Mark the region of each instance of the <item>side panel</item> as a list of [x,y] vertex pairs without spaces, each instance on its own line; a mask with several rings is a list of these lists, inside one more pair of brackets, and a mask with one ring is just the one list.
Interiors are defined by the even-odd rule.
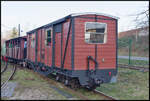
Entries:
[[19,49],[18,54],[18,59],[21,59],[21,41],[20,39],[18,45],[19,43],[18,51]]
[[[35,40],[35,33],[31,33],[33,34],[28,34],[27,50],[29,50],[27,52],[28,56],[27,54],[29,60],[32,60],[30,61],[35,62],[35,41],[33,45],[32,43],[31,43],[33,39]],[[33,48],[33,46],[34,46],[34,47]]]
[[14,41],[14,54],[13,52],[14,56],[12,57],[16,58],[16,46],[15,48],[16,44],[16,41]]
[[59,68],[61,67],[61,40],[62,34],[61,36],[62,32],[62,24],[58,24],[54,26],[55,36],[55,66]]
[[[87,68],[87,57],[89,56],[93,56],[91,57],[95,58],[95,45],[91,44],[89,44],[85,43],[85,32],[84,34],[85,28],[85,22],[94,22],[95,20],[96,19],[91,19],[79,18],[75,18],[75,48],[74,53],[75,51],[74,55],[75,57],[74,64],[75,70],[87,70],[88,66]],[[90,69],[94,69],[95,67],[95,66],[94,62],[90,61]]]
[[18,59],[21,59],[21,47],[19,47],[19,54],[18,52],[19,56]]
[[42,29],[38,30],[37,39],[38,37],[37,51],[38,49],[37,54],[37,62],[40,62],[40,57],[41,51],[40,47],[42,39],[41,41],[41,30]]
[[[98,69],[115,69],[116,67],[116,25],[115,20],[109,20],[97,19],[97,22],[106,23],[107,25],[107,42],[104,44],[97,44],[97,59],[99,66],[98,64]],[[83,18],[75,18],[75,62],[75,70],[87,70],[87,58],[88,56],[92,56],[95,60],[95,44],[89,44],[85,42],[85,22],[95,22],[95,19]],[[95,65],[94,62],[90,61],[90,69],[95,69]],[[99,18],[111,19],[113,19],[108,17],[102,16],[96,16]],[[87,17],[94,17],[92,18],[96,17],[91,15],[89,16],[84,15]],[[103,60],[105,61],[102,61]]]
[[38,35],[38,29],[35,33],[35,62],[37,63],[38,50],[38,42],[39,44]]
[[[32,44],[32,41],[30,46],[31,46],[30,50],[31,48],[30,52],[32,53],[30,53],[31,57],[31,59],[34,63],[35,62],[35,41],[34,44]],[[31,41],[34,39],[35,40],[35,33],[31,34]],[[34,47],[32,47],[33,45]]]
[[61,66],[61,33],[55,33],[55,42],[56,40],[55,47],[55,66],[60,68]]
[[24,57],[24,43],[26,39],[23,38],[25,38],[27,37],[21,38],[23,37],[18,37],[20,38],[15,38],[11,39],[6,43],[6,47],[7,51],[5,52],[7,52],[7,56],[8,56],[14,59],[23,59]]
[[14,41],[11,43],[13,44],[12,49],[12,56],[14,59]]
[[45,29],[42,29],[42,36],[41,34],[42,39],[41,37],[42,41],[41,48],[42,46],[41,51],[41,62],[44,63],[45,63]]
[[20,59],[24,58],[23,57],[23,40],[20,40]]
[[[48,65],[48,49],[46,45],[45,48],[45,65]],[[44,45],[45,45],[45,44],[44,43]]]
[[[97,56],[98,55],[97,59],[100,61],[98,61],[99,63],[99,69],[115,69],[116,67],[116,25],[115,20],[111,20],[107,21],[103,20],[99,20],[97,21],[107,23],[107,43],[102,45],[98,45],[98,52]],[[104,59],[104,62],[101,60]]]
[[25,40],[23,38],[21,41],[21,59],[25,58],[24,57],[24,44]]
[[6,48],[6,52],[5,56],[7,56],[7,42],[5,41]]
[[18,47],[17,46],[18,44],[16,39],[16,43],[14,49],[15,47],[15,58],[19,58],[17,57]]
[[47,61],[48,59],[48,64],[46,65],[51,66],[52,66],[52,45],[50,45],[47,50],[48,50],[48,56]]
[[[71,63],[71,41],[72,35],[72,31],[70,31],[70,36],[69,37],[67,50],[64,64],[64,69],[72,70]],[[62,47],[63,45],[62,52],[62,60],[64,56],[65,47],[68,33],[70,21],[70,19],[68,20],[64,23],[63,22],[63,27],[62,32],[63,30],[63,42]],[[72,30],[72,29],[71,28],[71,30]]]
[[27,35],[27,59],[30,59],[30,41],[31,41],[29,37],[31,36],[28,34]]
[[[43,39],[44,43],[45,44],[41,44],[44,45],[45,49],[45,65],[50,66],[52,65],[52,39],[50,45],[46,45],[46,31],[49,29],[51,29],[51,27],[49,28],[44,29],[45,31],[44,32],[44,36],[42,36],[44,40]],[[52,36],[52,33],[51,34]]]

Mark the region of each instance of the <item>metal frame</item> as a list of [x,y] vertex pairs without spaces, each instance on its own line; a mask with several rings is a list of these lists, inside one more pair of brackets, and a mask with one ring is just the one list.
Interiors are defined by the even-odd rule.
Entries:
[[[106,32],[104,34],[104,40],[106,36],[106,42],[102,43],[92,43],[86,42],[84,43],[91,44],[106,44],[107,42],[107,23],[95,22],[85,22],[84,26],[85,30],[84,31],[84,35],[86,32],[86,24],[89,23],[97,23],[102,24],[106,24]],[[93,19],[94,19],[94,18],[93,17]],[[105,36],[105,34],[106,34],[106,35]],[[84,39],[84,41],[85,41],[85,40]]]
[[[84,86],[88,85],[88,82],[87,82],[90,78],[84,74],[87,74],[87,70],[75,70],[75,71],[64,69],[62,71],[62,69],[58,67],[54,67],[46,66],[46,65],[41,63],[42,65],[43,66],[49,69],[49,72],[45,72],[47,71],[41,73],[42,72],[40,71],[36,71],[35,65],[36,66],[35,62],[33,62],[29,60],[26,59],[26,62],[32,64],[34,67],[33,68],[35,71],[40,73],[43,75],[47,75],[53,72],[54,72],[64,75],[68,77],[74,78],[78,78],[81,85]],[[93,78],[97,78],[97,77],[102,79],[103,81],[103,83],[109,83],[111,80],[112,76],[116,74],[116,70],[114,69],[100,69],[102,70],[97,70],[96,73],[98,75],[91,74],[91,72],[89,72],[91,77]],[[109,75],[105,75],[109,72],[113,73],[111,74],[111,78]]]

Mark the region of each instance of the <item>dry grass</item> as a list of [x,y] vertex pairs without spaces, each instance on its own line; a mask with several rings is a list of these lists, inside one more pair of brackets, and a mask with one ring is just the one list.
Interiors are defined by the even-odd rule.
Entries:
[[149,72],[142,72],[134,70],[121,68],[118,68],[118,79],[117,83],[107,84],[102,84],[101,87],[97,88],[99,90],[109,95],[115,97],[113,98],[117,98],[121,100],[148,100],[149,98]]

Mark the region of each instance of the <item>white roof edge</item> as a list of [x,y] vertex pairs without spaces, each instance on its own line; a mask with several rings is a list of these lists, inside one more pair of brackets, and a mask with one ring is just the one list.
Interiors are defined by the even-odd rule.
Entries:
[[119,19],[119,17],[113,16],[108,14],[100,13],[90,12],[87,12],[83,13],[72,13],[71,16],[76,16],[89,14],[93,14],[106,16],[116,19]]

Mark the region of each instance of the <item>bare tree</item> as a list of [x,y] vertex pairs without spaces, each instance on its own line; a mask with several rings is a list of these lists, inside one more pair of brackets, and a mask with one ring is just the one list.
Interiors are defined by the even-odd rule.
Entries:
[[138,28],[143,28],[149,26],[149,4],[148,7],[146,10],[144,10],[141,12],[135,15],[136,17],[134,21],[136,25],[135,27]]

